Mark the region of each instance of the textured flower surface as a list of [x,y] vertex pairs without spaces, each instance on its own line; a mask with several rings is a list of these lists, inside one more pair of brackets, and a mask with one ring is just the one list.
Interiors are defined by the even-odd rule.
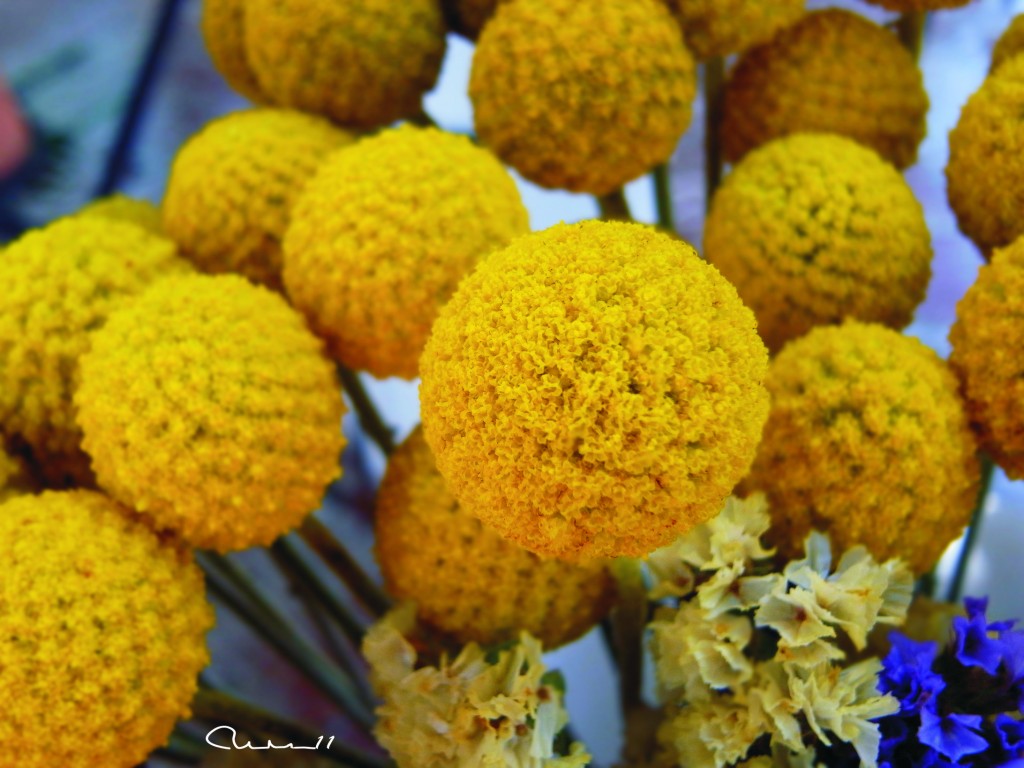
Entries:
[[736,286],[742,299],[757,315],[759,332],[772,352],[818,325],[835,324],[848,317],[901,328],[910,322],[915,307],[923,300],[930,275],[931,247],[923,210],[899,172],[871,150],[841,136],[825,134],[796,134],[772,141],[744,156],[717,191],[704,230],[704,256]]
[[867,2],[883,7],[889,10],[903,12],[918,12],[939,10],[962,7],[972,0],[867,0]]
[[81,434],[74,420],[72,401],[80,357],[89,347],[89,333],[102,326],[114,308],[161,276],[188,271],[188,264],[175,255],[174,244],[137,226],[96,216],[74,216],[57,221],[41,229],[29,232],[0,252],[0,387],[0,432],[28,443],[39,462],[67,468],[71,481],[88,481],[88,463],[80,449]]
[[1024,232],[1024,222],[1019,214],[1024,202],[1024,158],[1020,150],[1024,145],[1024,57],[1013,57],[988,78],[963,107],[957,124],[949,135],[949,160],[945,169],[949,202],[956,214],[959,227],[978,247],[987,258],[995,248],[1008,245]]
[[752,149],[776,137],[799,132],[826,132],[844,135],[870,147],[901,169],[914,163],[918,145],[925,135],[928,104],[921,73],[909,53],[890,32],[851,12],[833,9],[809,13],[768,42],[745,52],[731,72],[723,96],[722,148],[727,161],[735,162]]
[[529,230],[528,216],[512,178],[492,154],[472,144],[467,138],[437,130],[404,126],[363,140],[332,157],[307,186],[296,205],[285,241],[285,284],[292,303],[306,314],[311,325],[327,342],[334,357],[352,369],[366,369],[378,377],[395,376],[411,379],[418,374],[417,362],[440,307],[449,299],[462,277],[490,252]]
[[421,96],[435,84],[445,49],[445,28],[439,0],[351,0],[341,3],[331,0],[247,0],[242,15],[245,59],[262,93],[270,103],[325,115],[341,125],[367,129],[384,126],[421,110]]
[[391,457],[377,496],[375,520],[376,554],[390,592],[400,599],[415,601],[419,618],[453,636],[457,641],[488,644],[514,640],[523,629],[551,648],[576,639],[602,618],[610,606],[615,589],[605,562],[575,564],[541,558],[505,540],[462,509],[448,491],[419,429],[415,430]]
[[957,320],[950,332],[951,350],[950,365],[959,377],[969,416],[982,446],[1012,478],[1024,478],[1024,414],[1018,406],[1024,396],[1024,363],[1018,354],[1024,341],[1024,239],[1019,239],[1005,249],[996,251],[991,264],[981,268],[974,283],[957,306]]
[[822,327],[787,345],[773,361],[767,381],[773,405],[752,471],[743,487],[766,491],[773,518],[773,541],[785,552],[792,553],[812,527],[827,533],[839,549],[862,543],[875,557],[903,557],[918,574],[930,569],[967,523],[975,501],[980,474],[975,445],[953,375],[936,354],[919,342],[882,326],[848,322],[841,326]]
[[519,0],[501,5],[480,36],[473,63],[469,91],[473,103],[475,126],[481,140],[525,177],[543,186],[604,195],[669,158],[690,119],[690,107],[695,94],[695,67],[675,19],[660,0]]
[[160,210],[157,206],[147,200],[137,199],[121,194],[114,194],[109,196],[96,199],[79,210],[77,215],[84,216],[93,216],[116,221],[131,223],[141,227],[154,235],[165,236]]
[[247,57],[245,43],[246,11],[247,0],[203,0],[202,7],[201,29],[207,50],[214,65],[232,87],[244,96],[257,103],[265,100]]
[[682,27],[687,45],[700,60],[741,52],[754,45],[768,41],[781,29],[797,21],[804,13],[805,0],[667,0],[668,5],[676,15]]
[[174,159],[163,203],[163,219],[168,234],[200,269],[211,273],[236,272],[274,289],[281,288],[282,251],[281,244],[296,197],[332,151],[352,142],[352,137],[322,118],[284,109],[254,109],[230,114],[215,120],[186,142]]
[[75,396],[86,451],[91,455],[99,484],[113,496],[141,513],[161,529],[173,529],[194,546],[228,550],[268,544],[318,507],[326,485],[338,476],[338,458],[344,443],[339,426],[344,407],[333,368],[321,351],[321,344],[280,296],[236,276],[191,276],[166,279],[117,312],[93,339],[93,347],[81,363],[81,384]]
[[129,768],[142,762],[150,751],[166,742],[177,719],[187,717],[198,674],[209,661],[204,636],[213,623],[213,613],[206,601],[202,575],[185,550],[169,540],[162,541],[125,509],[94,492],[77,491],[18,497],[0,505],[0,560],[4,568],[0,591],[0,745],[19,768],[79,767],[84,768]]
[[580,744],[573,744],[569,756],[554,755],[554,738],[568,722],[559,689],[546,681],[540,643],[525,632],[512,647],[489,654],[472,642],[454,660],[442,659],[439,665],[418,667],[415,648],[403,637],[415,628],[411,605],[394,611],[370,629],[362,646],[370,665],[374,687],[384,703],[377,709],[379,721],[373,732],[401,768],[584,768],[590,759]]
[[556,227],[520,238],[492,255],[467,277],[439,316],[422,358],[421,404],[425,435],[452,493],[466,509],[507,538],[539,554],[570,559],[645,554],[715,514],[750,464],[769,404],[763,384],[767,356],[750,313],[726,280],[684,243],[639,225],[593,221]]
[[1024,14],[1015,15],[1009,25],[1005,28],[996,42],[992,52],[991,70],[993,72],[1005,62],[1010,60],[1024,51]]
[[0,447],[0,503],[28,491],[29,487],[23,463],[16,457],[10,455]]

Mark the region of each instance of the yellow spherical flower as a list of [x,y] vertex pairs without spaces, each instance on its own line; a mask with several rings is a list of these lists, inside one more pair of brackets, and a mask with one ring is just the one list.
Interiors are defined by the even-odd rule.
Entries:
[[980,472],[974,444],[954,377],[944,362],[920,342],[879,325],[848,322],[841,326],[818,328],[786,346],[773,360],[767,382],[772,398],[771,413],[746,487],[766,491],[773,520],[773,536],[785,555],[795,554],[811,528],[828,533],[838,551],[862,544],[877,558],[901,557],[919,574],[933,566],[948,544],[959,536],[969,519],[977,491]]
[[350,135],[321,118],[289,110],[255,109],[230,114],[207,125],[181,148],[173,163],[163,204],[165,229],[186,255],[202,269],[211,273],[238,272],[255,281],[279,290],[281,286],[282,253],[281,244],[295,199],[329,154],[352,140]]
[[150,201],[132,198],[122,194],[114,194],[93,201],[79,210],[77,215],[101,217],[105,219],[131,223],[141,227],[154,235],[165,236],[159,208]]
[[946,172],[948,197],[962,232],[974,242],[986,257],[996,248],[1008,245],[1024,232],[1024,219],[1020,215],[1024,202],[1024,157],[1021,152],[1024,139],[1024,57],[1015,57],[1003,64],[966,103],[954,128],[949,135],[950,152]]
[[746,51],[730,74],[723,97],[722,149],[728,162],[736,162],[750,150],[774,138],[798,132],[822,132],[842,134],[870,147],[901,169],[914,163],[918,146],[925,134],[928,103],[920,72],[911,56],[892,33],[851,12],[835,9],[809,13],[766,43]]
[[339,475],[338,460],[344,441],[339,430],[343,405],[333,369],[321,353],[319,342],[280,296],[236,276],[188,276],[164,280],[114,314],[93,339],[93,347],[81,361],[81,384],[75,396],[86,451],[91,455],[99,484],[117,499],[148,517],[157,528],[174,530],[194,546],[227,550],[267,544],[294,526],[319,505],[325,486]]
[[706,59],[743,51],[751,46],[767,41],[779,30],[793,23],[803,15],[805,0],[666,0],[669,6],[677,16],[682,27],[687,45],[698,59]]
[[900,328],[910,322],[914,309],[924,297],[930,273],[931,247],[922,209],[900,173],[871,150],[839,135],[798,134],[774,140],[745,156],[715,194],[705,229],[704,255],[736,286],[742,299],[756,313],[760,335],[773,352],[817,325],[837,323],[848,316]]
[[245,44],[246,6],[249,0],[203,0],[201,24],[201,29],[206,46],[214,65],[232,88],[253,101],[260,102],[265,100],[247,57]]
[[89,348],[89,333],[103,324],[112,310],[126,298],[137,293],[161,275],[189,270],[188,264],[176,257],[173,242],[150,234],[138,226],[95,216],[76,216],[59,220],[44,228],[27,233],[0,253],[0,388],[0,429],[7,437],[25,441],[40,463],[56,462],[74,469],[72,473],[85,483],[88,463],[80,452],[81,433],[75,424],[72,401],[79,357]]
[[9,454],[0,445],[0,503],[30,490],[25,473],[24,464],[16,457]]
[[992,54],[991,71],[995,71],[1000,66],[1024,51],[1024,14],[1015,15],[1010,23],[1004,30],[996,42]]
[[593,221],[556,227],[520,238],[491,256],[466,278],[439,316],[422,358],[421,405],[425,434],[452,493],[467,510],[508,539],[538,554],[573,560],[607,556],[644,555],[718,512],[728,494],[750,466],[767,412],[766,351],[756,332],[754,314],[742,304],[733,286],[684,243],[636,224]]
[[528,217],[514,182],[496,158],[464,137],[435,130],[405,126],[364,140],[332,157],[305,189],[295,207],[284,245],[285,256],[284,281],[292,303],[306,314],[315,331],[328,340],[333,356],[352,369],[366,369],[377,376],[416,377],[418,359],[439,309],[448,300],[460,280],[487,253],[528,230]]
[[445,48],[445,27],[439,0],[348,0],[249,0],[245,8],[244,29],[246,57],[262,91],[272,103],[326,115],[342,125],[366,128],[379,127],[419,112],[422,96],[436,81]]
[[473,61],[469,90],[474,107],[476,129],[482,141],[527,178],[543,186],[604,195],[668,159],[690,120],[690,106],[695,94],[695,68],[676,21],[660,0],[518,0],[502,5],[481,34]]
[[953,350],[949,361],[960,379],[972,424],[978,433],[982,446],[1013,479],[1024,479],[1024,417],[1021,413],[1020,404],[1024,395],[1024,366],[1018,353],[1024,341],[1024,239],[1018,239],[1009,247],[996,251],[991,264],[982,267],[975,282],[958,305],[958,319],[949,333]]
[[591,628],[607,612],[613,597],[613,583],[604,560],[578,564],[543,559],[506,541],[460,507],[447,488],[419,428],[393,453],[378,493],[375,518],[376,554],[390,592],[400,599],[415,601],[420,619],[454,637],[460,644],[472,641],[487,645],[514,640],[522,629],[537,637],[548,649],[570,642]]
[[903,12],[921,12],[957,8],[968,4],[972,0],[867,0],[867,2],[883,7],[889,10]]
[[0,590],[0,686],[3,695],[0,744],[19,768],[74,766],[84,768],[129,768],[144,761],[150,751],[166,743],[178,718],[187,718],[198,675],[209,661],[204,636],[213,623],[213,612],[206,601],[202,574],[184,549],[160,539],[127,511],[100,494],[84,491],[18,497],[0,505],[0,561],[5,565]]

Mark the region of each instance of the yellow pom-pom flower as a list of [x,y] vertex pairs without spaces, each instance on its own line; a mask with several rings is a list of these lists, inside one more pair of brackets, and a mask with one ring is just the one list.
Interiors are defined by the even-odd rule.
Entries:
[[991,70],[993,72],[1004,63],[1024,52],[1024,14],[1017,14],[1001,34],[995,44],[992,55]]
[[28,487],[24,464],[16,457],[9,454],[0,446],[0,503],[28,491]]
[[453,293],[460,279],[487,253],[528,230],[528,216],[513,180],[496,158],[464,137],[437,130],[404,126],[363,140],[332,157],[308,185],[296,204],[284,244],[285,256],[284,281],[292,303],[306,314],[313,328],[328,341],[333,355],[346,366],[384,376],[416,377],[418,359],[439,309]]
[[1013,479],[1024,479],[1024,416],[1019,405],[1024,399],[1024,363],[1019,355],[1024,339],[1024,239],[1018,239],[1007,248],[996,251],[991,264],[982,267],[974,284],[957,306],[958,318],[950,333],[952,348],[950,363],[960,380],[970,419],[979,436],[981,445]]
[[1003,64],[966,103],[954,128],[949,135],[949,160],[946,168],[947,194],[960,228],[978,247],[987,258],[992,249],[1008,245],[1024,232],[1024,157],[1020,150],[1024,142],[1024,57],[1015,57]]
[[480,139],[527,178],[543,186],[604,195],[668,159],[690,120],[690,106],[695,94],[695,67],[675,19],[660,0],[518,0],[500,6],[481,34],[473,61],[469,90],[473,102],[476,128]]
[[319,341],[279,295],[234,276],[191,276],[165,279],[117,312],[93,338],[93,347],[81,361],[81,384],[75,396],[86,451],[90,454],[99,484],[114,497],[149,518],[156,528],[174,530],[194,546],[228,550],[266,544],[296,525],[319,505],[325,486],[339,475],[338,458],[344,443],[340,430],[343,405],[333,369],[321,352]]
[[975,445],[958,392],[955,378],[942,359],[920,342],[880,325],[848,322],[841,326],[817,328],[787,346],[773,360],[767,382],[772,399],[771,411],[746,489],[763,489],[768,495],[775,542],[788,557],[795,554],[811,528],[828,533],[838,551],[861,543],[878,559],[901,557],[919,574],[933,566],[948,544],[958,537],[971,516],[980,476]]
[[160,236],[165,236],[159,208],[151,202],[144,200],[132,198],[122,194],[115,194],[93,201],[79,210],[77,215],[84,216],[94,216],[110,220],[131,223],[141,227],[152,234]]
[[274,104],[322,114],[342,125],[371,129],[418,113],[422,94],[434,86],[445,50],[445,26],[439,0],[346,0],[248,0],[244,15],[245,56],[263,94]]
[[204,41],[214,65],[232,88],[256,103],[266,101],[247,58],[245,39],[246,7],[249,0],[203,0],[201,26]]
[[5,764],[25,768],[129,768],[143,762],[150,751],[166,743],[177,720],[188,717],[197,677],[209,661],[204,636],[213,623],[213,613],[206,600],[202,575],[184,549],[160,539],[127,511],[100,494],[84,491],[18,497],[0,505],[0,561],[5,569],[0,584],[0,742],[5,752]]
[[867,2],[880,6],[892,11],[896,11],[904,13],[934,11],[962,7],[972,0],[867,0]]
[[840,9],[811,12],[764,44],[746,51],[730,74],[723,97],[722,149],[728,162],[736,162],[750,150],[775,138],[797,132],[838,133],[870,147],[901,169],[912,164],[925,133],[928,102],[920,72],[910,54],[890,32],[860,16]]
[[697,58],[702,60],[742,51],[752,46],[769,40],[777,31],[799,19],[804,13],[805,0],[666,0],[669,6],[679,19],[687,45]]
[[487,645],[514,640],[522,629],[539,638],[547,649],[572,641],[592,627],[608,611],[615,589],[604,560],[577,564],[542,559],[505,540],[463,510],[449,492],[419,428],[393,453],[378,493],[375,518],[376,552],[389,591],[399,599],[416,601],[419,618],[454,637],[460,644],[472,641]]
[[836,323],[847,317],[903,328],[924,296],[930,273],[931,247],[922,209],[900,173],[871,150],[845,137],[827,134],[798,134],[774,140],[745,156],[715,194],[705,228],[704,255],[736,286],[742,299],[757,315],[759,332],[772,352],[817,325]]
[[438,318],[422,358],[421,406],[425,435],[452,494],[469,511],[506,538],[538,554],[571,560],[620,555],[642,556],[717,513],[733,487],[749,468],[769,408],[764,379],[768,355],[756,331],[754,314],[743,305],[732,285],[684,243],[637,224],[592,221],[556,227],[520,238],[487,259],[465,280]]
[[0,432],[27,444],[40,463],[66,463],[78,482],[87,482],[88,464],[80,452],[81,434],[74,421],[72,398],[79,357],[89,348],[89,333],[102,325],[116,306],[163,275],[189,270],[188,263],[176,257],[174,244],[137,226],[96,216],[75,216],[56,221],[43,229],[30,231],[0,253],[0,386]]
[[280,289],[282,262],[281,244],[295,199],[329,154],[353,140],[350,135],[321,118],[289,110],[255,109],[230,114],[209,124],[182,147],[173,163],[163,204],[165,225],[169,236],[177,242],[183,253],[202,269],[211,273],[236,272],[271,288]]

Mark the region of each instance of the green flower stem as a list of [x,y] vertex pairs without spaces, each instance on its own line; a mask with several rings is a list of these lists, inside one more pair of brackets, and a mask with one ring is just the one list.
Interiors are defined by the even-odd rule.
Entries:
[[981,460],[981,480],[975,508],[959,555],[954,573],[947,594],[947,601],[953,603],[959,601],[972,552],[977,543],[977,539],[983,516],[986,502],[994,473],[994,463],[988,455],[982,455]]
[[923,41],[923,36],[927,13],[923,11],[914,11],[901,14],[896,23],[896,28],[899,39],[904,46],[911,54],[915,61],[919,60]]
[[633,221],[632,215],[629,208],[623,189],[620,188],[606,195],[597,198],[601,213],[601,218],[605,220],[620,221]]
[[613,573],[617,582],[618,602],[612,614],[612,623],[614,639],[616,645],[620,679],[620,701],[623,712],[627,719],[630,713],[642,707],[643,638],[647,616],[647,597],[641,562],[633,558],[619,558],[613,562]]
[[720,140],[720,127],[722,120],[722,106],[724,79],[724,60],[720,57],[715,57],[706,61],[703,66],[703,83],[705,103],[705,198],[706,210],[710,210],[712,198],[721,181],[723,167]]
[[426,112],[425,108],[421,106],[420,110],[409,118],[409,122],[420,127],[430,127],[437,128],[438,126],[435,120]]
[[384,422],[365,389],[357,374],[343,366],[339,365],[337,367],[339,377],[346,392],[349,396],[358,415],[363,429],[378,445],[387,457],[394,451],[394,438],[391,430]]
[[369,577],[344,546],[325,525],[312,516],[308,516],[297,533],[327,564],[332,570],[352,591],[357,600],[373,615],[379,617],[386,613],[393,606],[390,598]]
[[246,574],[227,558],[213,553],[197,553],[197,561],[206,573],[208,585],[213,593],[244,620],[341,708],[346,713],[362,726],[370,728],[374,721],[371,709],[366,706],[358,688],[349,677],[318,650],[293,631],[285,619],[272,606]]
[[673,206],[671,192],[670,168],[668,163],[657,165],[653,172],[653,177],[655,186],[658,224],[663,228],[671,231],[675,231]]
[[[256,707],[224,692],[207,688],[201,688],[192,702],[193,717],[219,725],[226,725],[248,732],[256,739],[273,741],[275,745],[291,743],[297,746],[311,746],[316,744],[320,736],[303,726]],[[388,768],[394,764],[383,758],[357,750],[335,739],[328,744],[330,736],[325,734],[320,747],[315,751],[316,755],[330,760],[336,764],[350,768]],[[219,743],[230,743],[230,734],[224,732],[222,740],[214,739]],[[249,740],[246,736],[238,734],[238,743],[243,744]]]
[[181,732],[176,730],[171,735],[167,744],[156,750],[155,754],[161,757],[185,765],[199,765],[204,755],[206,750],[192,739],[184,737]]

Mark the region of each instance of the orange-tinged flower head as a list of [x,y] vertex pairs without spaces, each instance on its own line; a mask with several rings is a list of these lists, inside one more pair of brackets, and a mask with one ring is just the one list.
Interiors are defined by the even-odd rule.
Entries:
[[754,45],[768,41],[781,29],[798,20],[804,13],[805,0],[667,0],[667,4],[675,14],[681,24],[687,45],[699,60],[741,52]]

